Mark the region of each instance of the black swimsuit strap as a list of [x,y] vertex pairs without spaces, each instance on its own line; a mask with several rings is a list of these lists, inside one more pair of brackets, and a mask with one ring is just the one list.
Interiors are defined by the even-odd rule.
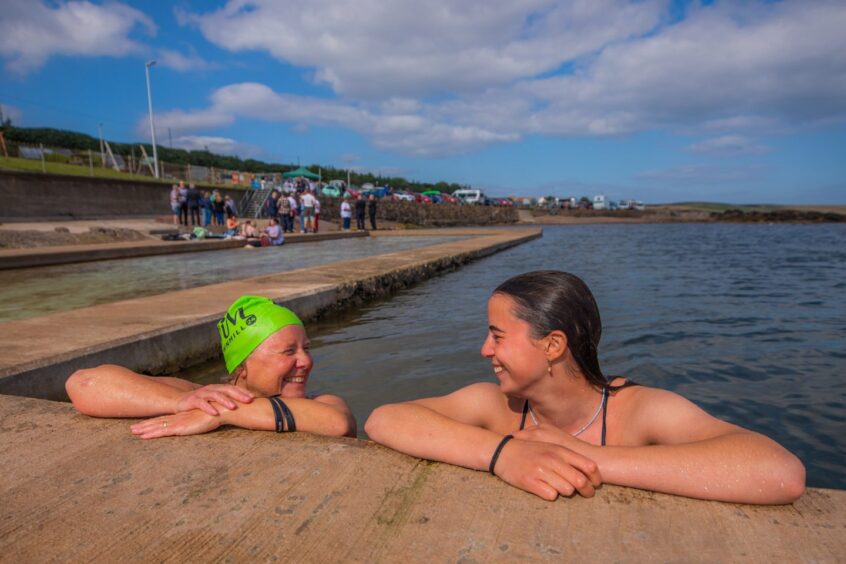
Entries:
[[625,382],[617,386],[607,386],[606,388],[608,395],[606,396],[606,400],[603,406],[602,415],[601,444],[604,448],[606,444],[606,433],[607,425],[606,427],[607,407],[611,396],[610,392],[615,392],[622,389],[633,386],[638,386],[639,384],[631,380],[626,380]]
[[525,426],[527,416],[529,408],[529,404],[528,400],[526,400],[523,407],[522,414],[521,422],[520,423],[519,430],[523,430]]

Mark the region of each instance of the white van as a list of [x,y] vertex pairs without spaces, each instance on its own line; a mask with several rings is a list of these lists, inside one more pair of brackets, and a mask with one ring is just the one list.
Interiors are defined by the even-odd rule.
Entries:
[[452,196],[456,198],[459,202],[466,204],[484,204],[487,199],[485,195],[481,190],[473,189],[460,189],[453,192]]
[[593,201],[593,210],[603,210],[608,209],[607,203],[606,199],[604,195],[595,195]]

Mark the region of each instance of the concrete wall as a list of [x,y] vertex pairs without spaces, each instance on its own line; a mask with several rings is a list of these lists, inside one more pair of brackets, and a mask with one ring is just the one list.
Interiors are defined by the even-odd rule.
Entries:
[[[139,216],[146,217],[170,214],[169,196],[171,184],[140,181],[13,171],[0,171],[0,200],[4,204],[0,210],[0,222],[75,219],[89,219]],[[376,219],[424,226],[483,225],[514,223],[518,220],[515,209],[481,206],[437,205],[406,202],[379,201]],[[321,216],[329,220],[339,220],[340,199],[323,197]],[[221,194],[232,196],[238,203],[244,194],[244,190],[220,188]]]
[[[171,184],[140,181],[12,171],[0,171],[0,200],[3,204],[0,214],[0,222],[66,219],[90,219],[126,216],[147,216],[166,215],[170,213],[169,194]],[[220,188],[222,194],[231,196],[238,202],[243,194],[243,190]]]

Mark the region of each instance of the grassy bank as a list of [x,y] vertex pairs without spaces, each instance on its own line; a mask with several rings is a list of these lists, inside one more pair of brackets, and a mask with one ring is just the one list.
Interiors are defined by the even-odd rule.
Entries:
[[[88,166],[46,161],[42,164],[41,160],[35,160],[12,157],[0,157],[0,170],[7,170],[77,176],[108,178],[164,184],[172,184],[176,180],[172,178],[157,179],[151,176],[139,175],[96,166],[92,168]],[[199,182],[194,183],[199,187],[216,188],[220,186]],[[237,186],[226,186],[226,188],[240,188]]]

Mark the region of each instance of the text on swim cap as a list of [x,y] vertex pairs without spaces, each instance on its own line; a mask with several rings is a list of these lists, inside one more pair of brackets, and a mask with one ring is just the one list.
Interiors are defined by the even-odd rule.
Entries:
[[[252,314],[248,316],[245,315],[243,307],[239,307],[236,315],[233,316],[230,312],[226,312],[225,317],[218,322],[218,328],[223,339],[229,339],[232,328],[237,327],[239,317],[248,326],[253,325],[257,320],[256,315]],[[228,345],[229,341],[225,344]]]

